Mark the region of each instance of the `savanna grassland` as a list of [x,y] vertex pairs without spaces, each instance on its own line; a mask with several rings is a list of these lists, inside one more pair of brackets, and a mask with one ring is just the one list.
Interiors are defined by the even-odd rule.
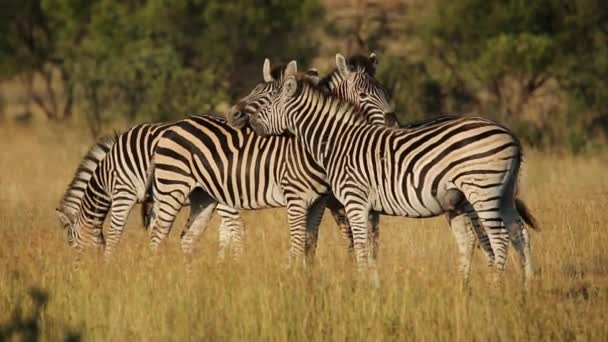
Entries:
[[244,214],[247,231],[246,250],[243,260],[217,265],[217,221],[215,217],[199,244],[192,276],[186,276],[177,239],[186,215],[182,215],[158,256],[151,256],[146,245],[148,240],[135,208],[115,257],[107,265],[91,251],[77,264],[54,210],[81,157],[91,142],[83,133],[69,133],[0,126],[0,336],[37,336],[44,340],[150,341],[181,340],[462,340],[584,340],[605,341],[608,337],[608,184],[608,155],[578,157],[528,150],[521,187],[522,195],[537,217],[543,231],[531,233],[537,277],[525,297],[517,260],[511,252],[502,295],[492,294],[486,287],[487,270],[481,251],[476,252],[469,291],[460,291],[456,248],[444,218],[417,220],[383,217],[382,222],[380,258],[381,287],[375,290],[356,280],[334,223],[326,215],[322,224],[316,264],[312,274],[295,274],[285,269],[288,240],[284,210],[251,211]]

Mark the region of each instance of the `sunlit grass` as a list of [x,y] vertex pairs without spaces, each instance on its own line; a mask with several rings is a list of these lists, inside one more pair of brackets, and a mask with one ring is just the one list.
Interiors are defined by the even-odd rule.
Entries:
[[487,272],[481,251],[476,253],[470,293],[460,292],[460,277],[456,267],[457,252],[444,218],[413,220],[383,217],[382,222],[380,260],[381,288],[376,290],[357,280],[335,227],[327,214],[321,227],[316,267],[309,275],[285,271],[288,242],[285,213],[282,209],[244,213],[247,230],[246,253],[240,262],[217,265],[217,217],[198,245],[193,275],[186,276],[177,238],[185,221],[182,215],[158,256],[151,256],[147,248],[147,237],[135,210],[113,261],[106,266],[94,253],[88,253],[77,267],[54,210],[82,154],[91,142],[78,134],[33,133],[25,129],[0,130],[0,334],[31,317],[35,306],[29,292],[38,288],[37,298],[49,296],[34,324],[45,341],[81,336],[86,340],[120,341],[127,340],[390,340],[607,340],[606,311],[608,307],[608,235],[606,223],[608,218],[608,160],[605,156],[575,157],[536,152],[527,153],[521,188],[522,195],[543,226],[541,233],[532,233],[533,254],[538,276],[527,296],[523,293],[517,259],[510,256],[503,296],[492,295],[486,287]]

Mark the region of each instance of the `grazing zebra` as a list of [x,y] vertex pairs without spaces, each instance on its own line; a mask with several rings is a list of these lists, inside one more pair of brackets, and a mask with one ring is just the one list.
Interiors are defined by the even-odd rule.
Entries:
[[[141,202],[145,193],[146,174],[152,151],[161,135],[173,123],[143,124],[134,127],[122,134],[101,139],[93,146],[82,161],[57,210],[64,227],[68,228],[68,243],[78,249],[91,245],[100,247],[105,245],[104,255],[107,259],[111,255],[118,243],[128,216],[134,204]],[[241,221],[239,213],[231,208],[222,206],[217,210],[222,219],[220,230],[220,257],[225,254],[225,250],[231,242],[237,255],[241,250]],[[195,191],[190,195],[191,217],[195,216],[199,207],[199,194]],[[111,224],[105,239],[102,230],[103,223],[109,211],[111,211]]]
[[[72,223],[79,213],[82,199],[83,198],[89,182],[96,170],[98,165],[104,158],[108,152],[116,142],[116,136],[106,136],[97,140],[90,148],[77,169],[73,178],[64,194],[56,211],[64,228],[68,230],[68,241],[72,235],[70,229]],[[100,235],[98,243],[103,244],[103,239]]]
[[[201,117],[192,117],[175,124],[160,140],[154,154],[154,166],[151,170],[150,189],[154,203],[148,219],[151,232],[151,246],[153,250],[168,233],[185,197],[193,190],[199,188],[208,195],[206,208],[196,220],[201,222],[200,228],[205,225],[217,202],[239,209],[258,209],[272,207],[284,207],[290,194],[282,185],[286,178],[300,176],[287,174],[285,165],[286,151],[297,153],[305,151],[303,147],[288,148],[294,140],[286,136],[263,138],[258,136],[249,128],[237,129],[219,120]],[[342,60],[349,69],[350,77],[325,83],[328,90],[339,89],[342,96],[352,95],[348,98],[361,108],[365,108],[370,118],[384,116],[392,111],[384,92],[377,82],[371,82],[366,87],[360,78],[374,79],[369,69],[359,67],[367,57],[357,56],[350,58],[348,62],[342,56]],[[244,124],[239,113],[253,111],[266,104],[266,100],[274,91],[259,91],[259,85],[251,94],[237,104],[231,118],[232,123]],[[310,169],[305,171],[305,184],[310,184],[309,189],[323,194],[327,193],[327,185],[319,182],[318,167],[312,164]],[[310,204],[317,208],[306,217],[307,229],[312,232],[316,230],[322,216],[325,200]],[[271,80],[275,87],[282,84],[282,75],[278,78],[267,75],[268,67],[265,63],[265,81]],[[286,69],[294,73],[298,69],[293,61]],[[307,78],[319,82],[317,76],[308,74]],[[186,235],[182,241],[192,240]]]
[[[292,134],[305,146],[307,151],[326,172],[333,194],[344,205],[353,235],[356,261],[360,270],[372,269],[376,278],[375,260],[370,257],[368,223],[370,210],[385,214],[419,218],[436,216],[448,212],[451,224],[462,225],[461,211],[468,211],[470,206],[487,233],[494,256],[493,264],[497,282],[505,266],[509,239],[518,251],[527,280],[533,275],[528,232],[525,230],[515,202],[517,181],[522,157],[522,146],[509,130],[485,118],[461,118],[415,129],[396,129],[368,125],[352,105],[322,91],[317,85],[301,75],[287,74],[281,91],[273,94],[270,104],[250,115],[250,125],[261,136]],[[464,237],[456,235],[460,245]]]

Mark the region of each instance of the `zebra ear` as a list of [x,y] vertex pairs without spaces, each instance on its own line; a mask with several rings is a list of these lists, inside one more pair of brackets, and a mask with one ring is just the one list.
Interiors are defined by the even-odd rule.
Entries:
[[270,63],[269,59],[267,58],[266,58],[263,65],[263,76],[264,82],[271,82],[274,80],[271,74]]
[[369,59],[373,68],[373,72],[375,73],[377,67],[378,61],[376,54],[372,52],[369,57]]
[[345,57],[338,53],[337,55],[336,53],[336,66],[338,71],[344,78],[348,78],[351,72],[350,71],[346,62],[346,61]]
[[294,77],[290,77],[285,81],[284,88],[285,92],[288,97],[293,97],[297,90],[298,85],[296,80]]
[[286,78],[291,76],[295,76],[297,73],[297,62],[294,60],[292,60],[287,66],[285,70],[285,74],[284,77]]
[[318,72],[315,68],[311,68],[305,72],[306,77],[310,80],[316,85],[318,85],[320,78]]

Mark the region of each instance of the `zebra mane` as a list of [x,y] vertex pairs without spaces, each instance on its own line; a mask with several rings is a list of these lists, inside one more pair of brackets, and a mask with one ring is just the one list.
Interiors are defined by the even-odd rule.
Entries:
[[[356,54],[351,56],[346,59],[346,63],[351,71],[362,71],[367,74],[374,78],[376,71],[376,67],[373,61],[367,56]],[[319,85],[323,87],[324,91],[329,91],[331,80],[334,78],[339,78],[343,77],[339,73],[338,68],[334,67],[333,70],[319,81]]]
[[73,219],[77,215],[80,208],[81,201],[84,195],[90,179],[100,163],[118,139],[118,131],[113,134],[115,135],[105,136],[97,140],[95,143],[88,151],[75,172],[74,176],[62,198],[59,206],[57,210],[61,211],[65,215]]
[[355,54],[347,58],[346,62],[349,67],[353,70],[362,70],[373,77],[376,72],[376,65],[374,61],[370,57],[359,54]]
[[[347,65],[351,71],[356,72],[363,73],[368,75],[368,81],[372,83],[375,86],[383,90],[386,95],[390,96],[390,91],[375,78],[376,70],[376,62],[367,56],[357,54],[347,58],[346,61]],[[326,93],[332,93],[331,85],[341,82],[343,78],[335,66],[331,72],[321,79],[319,81],[320,90]]]
[[270,73],[273,79],[276,80],[282,80],[286,69],[287,65],[286,63],[281,63],[274,65],[271,69]]
[[330,92],[326,91],[327,89],[320,82],[316,82],[314,78],[312,78],[307,74],[303,72],[298,72],[295,76],[295,78],[298,83],[296,94],[294,96],[300,95],[305,89],[305,85],[314,90],[318,94],[315,96],[324,96],[322,97],[333,99],[334,101],[338,101],[352,108],[353,118],[358,122],[364,123],[367,122],[365,115],[358,110],[354,105],[349,102]]

